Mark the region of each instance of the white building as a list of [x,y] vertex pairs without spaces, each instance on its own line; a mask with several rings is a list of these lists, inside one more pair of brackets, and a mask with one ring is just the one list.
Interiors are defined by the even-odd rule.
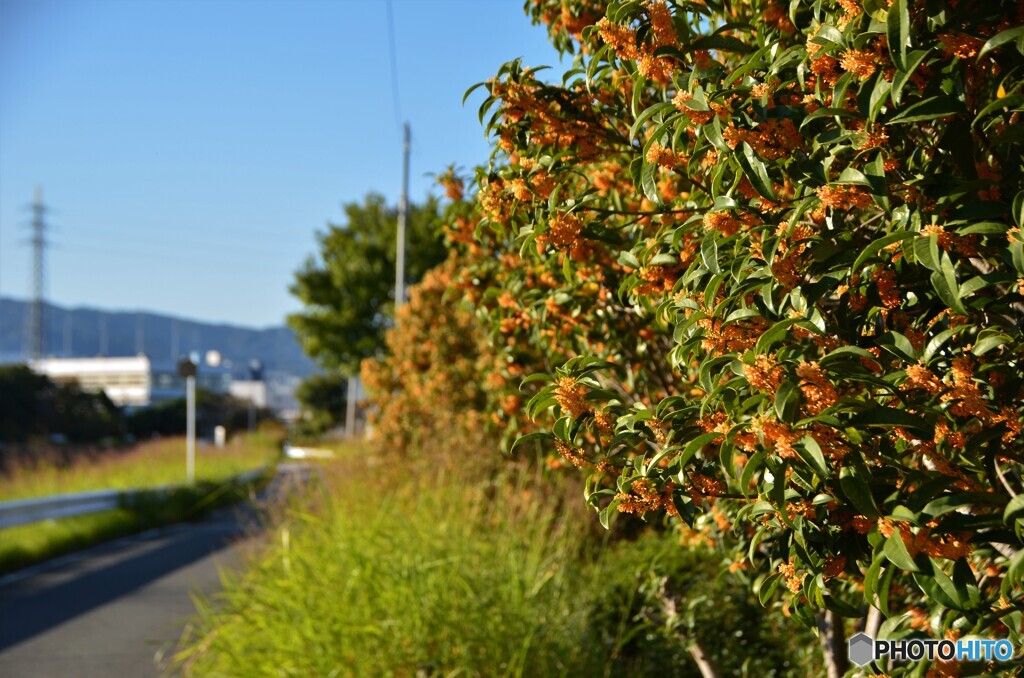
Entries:
[[[103,391],[117,406],[143,407],[159,402],[184,397],[185,389],[184,379],[179,376],[175,364],[155,364],[145,355],[131,357],[59,358],[49,358],[31,362],[30,367],[37,372],[60,384],[77,383],[82,390],[92,392]],[[217,393],[228,393],[231,387],[230,371],[226,368],[200,365],[197,372],[196,382],[198,387]]]
[[258,408],[266,408],[268,405],[268,399],[267,384],[261,380],[232,380],[230,387],[230,394],[234,397],[244,401],[250,402]]

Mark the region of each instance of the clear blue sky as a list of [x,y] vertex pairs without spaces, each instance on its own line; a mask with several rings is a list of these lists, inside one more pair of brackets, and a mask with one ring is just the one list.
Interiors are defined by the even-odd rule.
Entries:
[[[385,1],[145,0],[0,0],[0,295],[27,298],[30,293],[29,205],[37,185],[52,210],[47,295],[54,303],[116,309],[141,309],[257,327],[278,324],[299,305],[286,291],[294,272],[316,247],[314,232],[341,218],[340,205],[375,190],[396,201],[400,185],[401,142],[392,94]],[[492,76],[502,62],[521,56],[528,65],[559,64],[542,27],[531,26],[519,0],[394,0],[393,9],[401,116],[412,124],[411,198],[421,200],[434,186],[427,173],[441,171],[451,162],[466,167],[485,161],[488,150],[472,99],[464,109],[460,99],[468,86]]]

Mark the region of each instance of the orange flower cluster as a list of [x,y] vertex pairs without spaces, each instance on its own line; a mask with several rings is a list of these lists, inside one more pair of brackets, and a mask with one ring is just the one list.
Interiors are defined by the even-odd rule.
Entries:
[[795,459],[799,458],[792,445],[801,437],[786,424],[766,414],[754,420],[753,427],[756,432],[760,433],[766,445],[771,444],[779,456],[783,458]]
[[549,242],[558,249],[567,249],[576,244],[583,227],[582,221],[577,215],[566,213],[556,213],[549,222],[549,230],[537,238],[540,242]]
[[449,200],[458,201],[463,198],[464,190],[464,184],[463,180],[455,175],[453,170],[450,169],[438,177],[438,182],[445,190],[445,195]]
[[704,349],[712,353],[726,353],[735,351],[740,352],[753,348],[761,334],[768,329],[768,322],[761,317],[752,318],[744,322],[736,322],[725,325],[721,319],[710,317],[706,317],[697,321],[697,325],[704,333],[701,344]]
[[971,359],[965,356],[957,356],[953,361],[951,372],[952,388],[941,396],[941,401],[954,403],[949,410],[953,415],[967,417],[973,416],[985,420],[991,419],[993,414],[989,409],[981,392],[974,380],[973,365]]
[[766,159],[773,160],[787,157],[803,145],[803,138],[793,120],[786,118],[771,118],[762,122],[754,129],[737,129],[732,121],[723,132],[723,137],[730,148],[734,149],[742,142],[748,143],[758,155]]
[[910,366],[906,369],[907,377],[907,381],[901,386],[901,390],[907,391],[913,388],[922,389],[936,395],[943,389],[943,384],[929,368],[923,362],[915,365]]
[[973,548],[968,542],[971,533],[964,532],[955,534],[932,535],[929,527],[920,528],[917,533],[913,532],[909,523],[879,517],[878,522],[879,532],[887,538],[898,532],[911,558],[922,552],[932,557],[943,558],[954,560],[968,556],[973,552]]
[[844,210],[854,208],[866,208],[872,205],[872,197],[859,187],[840,185],[826,185],[816,189],[816,193],[821,202],[821,216],[825,215],[823,209],[827,207],[837,210]]
[[512,196],[505,191],[505,182],[499,178],[488,181],[477,193],[477,199],[484,213],[492,220],[499,223],[506,223],[512,216]]
[[744,223],[734,217],[728,212],[706,212],[703,218],[703,223],[706,229],[710,231],[717,231],[726,236],[735,235],[742,227]]
[[674,483],[670,482],[665,484],[663,491],[659,493],[650,480],[641,478],[632,482],[629,493],[618,493],[615,498],[620,502],[617,507],[620,512],[627,513],[634,513],[642,515],[647,512],[662,509],[666,510],[670,515],[679,515],[672,500],[672,495],[675,489]]
[[644,282],[634,290],[636,294],[645,296],[658,295],[671,292],[673,289],[678,278],[678,274],[677,270],[661,265],[641,268],[637,274]]
[[572,377],[560,377],[555,392],[556,399],[561,408],[573,419],[577,419],[593,411],[586,399],[587,390]]
[[875,71],[880,64],[879,56],[873,50],[855,49],[849,49],[842,52],[840,62],[840,67],[844,70],[853,74],[862,81],[868,79]]
[[791,557],[789,562],[781,563],[778,568],[778,571],[786,581],[786,586],[791,593],[797,593],[801,590],[804,577],[804,574],[798,574],[795,566],[795,559]]
[[[557,102],[538,95],[543,85],[534,81],[520,82],[510,77],[503,81],[489,81],[492,96],[501,100],[502,112],[507,123],[514,124],[527,121],[531,136],[529,141],[539,145],[551,145],[573,150],[576,157],[586,160],[598,156],[598,140],[602,133],[601,125],[592,109],[592,97],[582,88],[566,93],[570,95],[569,99],[561,98]],[[515,129],[506,126],[500,133],[500,147],[511,153],[515,148]]]
[[661,84],[669,84],[675,71],[675,65],[672,59],[664,57],[657,57],[653,54],[659,47],[675,46],[678,42],[670,11],[665,3],[660,0],[651,0],[644,5],[650,21],[653,40],[637,46],[637,32],[635,28],[614,24],[604,17],[597,24],[602,40],[613,48],[619,58],[635,61],[641,75]]
[[684,154],[677,153],[670,148],[667,148],[654,141],[649,148],[645,157],[646,161],[651,164],[656,164],[669,169],[673,169],[680,165],[685,164],[688,159]]
[[755,358],[755,365],[743,364],[743,371],[749,383],[755,388],[764,393],[774,393],[780,386],[784,373],[783,367],[777,365],[773,356],[765,355],[760,355]]
[[796,29],[789,16],[787,8],[783,3],[773,1],[768,3],[762,13],[762,21],[767,25],[773,26],[782,33],[787,34],[793,33]]
[[690,92],[683,90],[679,90],[674,96],[672,100],[673,105],[680,111],[687,115],[691,122],[696,125],[702,125],[711,121],[716,115],[721,119],[728,117],[729,111],[725,106],[715,102],[709,102],[710,111],[705,111],[695,110],[687,106],[686,102],[690,101],[694,98]]
[[[582,31],[589,26],[594,24],[604,10],[600,3],[578,1],[574,3],[562,2],[557,2],[549,4],[540,15],[540,20],[549,25],[551,33],[564,31],[578,41],[582,41]],[[538,0],[535,4],[542,4]]]
[[902,305],[903,301],[903,297],[897,285],[895,272],[887,267],[883,269],[876,269],[871,278],[875,283],[879,297],[885,307],[889,309],[895,309]]
[[864,132],[864,136],[857,145],[858,150],[863,150],[871,148],[879,148],[884,147],[888,143],[889,137],[884,127],[879,125],[873,125]]
[[843,8],[844,14],[838,20],[839,28],[844,28],[850,23],[862,14],[862,8],[859,0],[839,0],[839,4]]
[[725,486],[721,481],[695,472],[690,474],[689,479],[689,483],[686,489],[687,493],[695,502],[699,502],[706,498],[712,498],[720,496],[725,492]]
[[838,395],[835,388],[828,379],[824,371],[817,362],[811,362],[801,361],[796,370],[797,374],[802,380],[800,388],[803,395],[807,411],[813,415],[817,415],[838,401]]
[[571,446],[560,440],[556,440],[555,445],[558,452],[563,458],[573,464],[575,467],[580,468],[586,467],[588,463],[585,458],[581,449]]
[[840,555],[838,556],[831,556],[825,559],[823,570],[825,576],[833,578],[839,576],[844,571],[847,561],[845,556]]
[[963,59],[972,59],[977,55],[984,43],[981,39],[962,33],[947,33],[943,34],[939,34],[938,37],[943,46],[943,54],[946,59],[951,59],[955,57]]

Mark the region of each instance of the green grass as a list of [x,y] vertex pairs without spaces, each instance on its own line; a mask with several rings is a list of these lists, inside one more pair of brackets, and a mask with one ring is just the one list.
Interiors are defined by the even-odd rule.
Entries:
[[[69,466],[59,466],[45,459],[36,464],[16,467],[0,478],[0,501],[5,501],[105,489],[134,489],[186,483],[185,438],[167,438],[143,443],[125,451],[109,450],[96,459],[84,459]],[[240,436],[232,440],[224,448],[196,447],[196,481],[220,482],[243,472],[261,467],[276,459],[278,452],[277,440],[270,434],[258,433],[251,436]]]
[[[129,505],[103,512],[0,529],[0,573],[8,572],[108,540],[158,526],[199,518],[210,510],[244,499],[255,484],[238,485],[233,478],[244,472],[273,465],[279,455],[277,440],[267,433],[238,438],[224,448],[199,448],[196,452],[196,486],[178,487],[166,493],[143,494]],[[16,468],[0,479],[0,500],[4,501],[104,489],[144,489],[185,483],[185,442],[181,437],[144,443],[130,450],[110,452],[98,460],[82,460],[66,468],[45,462]]]
[[203,601],[188,649],[179,658],[186,673],[207,676],[397,675],[526,675],[591,674],[600,664],[579,642],[587,621],[577,599],[587,584],[578,560],[583,538],[573,511],[537,500],[539,487],[525,476],[500,481],[465,483],[442,468],[396,482],[393,472],[365,455],[344,457],[331,467],[338,479],[316,510],[294,509],[274,532],[266,555],[243,577],[228,582],[225,593],[215,601]]
[[352,451],[324,467],[329,481],[302,504],[296,504],[268,534],[264,551],[242,573],[226,575],[224,590],[212,599],[198,599],[198,612],[176,658],[180,673],[199,676],[631,676],[698,675],[679,630],[650,621],[651,600],[643,597],[644,584],[653,576],[670,575],[689,593],[708,597],[694,633],[723,662],[724,675],[774,676],[806,674],[806,667],[785,666],[792,651],[775,618],[758,606],[748,585],[721,578],[716,555],[682,547],[673,532],[646,532],[641,540],[608,541],[579,496],[577,478],[544,479],[538,469],[513,465],[487,470],[483,455],[465,451],[457,457],[397,461]]

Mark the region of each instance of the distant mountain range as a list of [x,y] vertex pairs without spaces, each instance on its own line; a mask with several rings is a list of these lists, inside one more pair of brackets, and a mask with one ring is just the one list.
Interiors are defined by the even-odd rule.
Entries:
[[[302,351],[292,329],[283,326],[259,329],[208,323],[145,312],[100,310],[88,308],[66,308],[46,303],[44,313],[45,322],[44,357],[132,356],[143,353],[156,363],[171,363],[191,352],[219,351],[235,378],[249,378],[248,363],[254,359],[261,361],[266,373],[302,378],[317,370]],[[30,302],[0,297],[0,363],[20,362],[27,358],[29,345],[27,327]]]

